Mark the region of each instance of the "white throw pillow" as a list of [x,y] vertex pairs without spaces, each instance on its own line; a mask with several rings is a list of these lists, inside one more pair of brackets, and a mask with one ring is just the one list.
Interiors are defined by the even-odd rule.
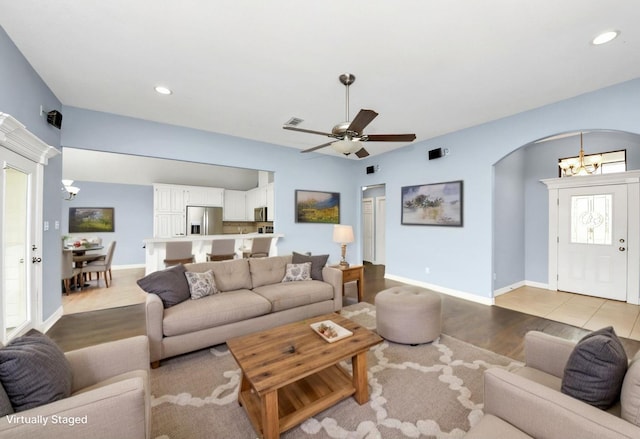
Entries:
[[189,286],[191,298],[193,300],[197,299],[218,293],[215,283],[212,270],[208,270],[208,271],[201,273],[187,271],[185,273]]
[[286,272],[282,282],[302,281],[311,280],[311,262],[307,262],[299,264],[287,264],[286,268]]

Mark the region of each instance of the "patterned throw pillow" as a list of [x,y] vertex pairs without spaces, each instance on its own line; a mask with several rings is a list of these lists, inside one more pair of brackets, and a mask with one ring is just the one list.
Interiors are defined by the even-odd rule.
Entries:
[[197,299],[218,293],[215,283],[212,270],[208,270],[208,271],[201,273],[185,271],[185,275],[189,286],[191,297],[193,300]]
[[287,264],[286,268],[286,272],[282,282],[303,281],[308,280],[312,280],[310,275],[311,269],[311,262],[307,262],[300,264]]

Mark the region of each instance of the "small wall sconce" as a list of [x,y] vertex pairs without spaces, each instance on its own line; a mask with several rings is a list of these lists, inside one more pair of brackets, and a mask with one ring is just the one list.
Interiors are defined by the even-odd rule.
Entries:
[[66,191],[67,195],[64,199],[68,201],[73,200],[80,190],[81,189],[75,186],[72,186],[73,182],[73,180],[62,180],[63,188],[61,188],[61,190]]
[[352,226],[348,225],[334,225],[333,236],[333,241],[337,243],[341,244],[341,260],[339,264],[341,268],[348,268],[349,264],[346,260],[345,256],[346,254],[346,245],[354,241],[354,236]]

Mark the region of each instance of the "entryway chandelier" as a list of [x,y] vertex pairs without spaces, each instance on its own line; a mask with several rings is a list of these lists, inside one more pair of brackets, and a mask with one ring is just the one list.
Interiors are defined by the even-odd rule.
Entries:
[[579,176],[592,174],[597,171],[602,161],[602,154],[589,155],[585,159],[583,147],[583,134],[581,131],[580,136],[580,149],[579,156],[560,160],[559,167],[563,170],[563,174],[569,176]]

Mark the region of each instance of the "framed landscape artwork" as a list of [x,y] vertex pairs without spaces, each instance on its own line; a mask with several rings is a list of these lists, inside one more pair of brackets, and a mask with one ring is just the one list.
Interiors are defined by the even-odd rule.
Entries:
[[86,233],[109,232],[114,232],[114,208],[92,208],[69,208],[69,233]]
[[295,190],[295,200],[296,222],[303,223],[322,223],[339,224],[340,216],[340,193],[315,191]]
[[463,223],[463,180],[447,182],[403,187],[401,189],[402,210],[401,225],[425,225],[462,227]]

